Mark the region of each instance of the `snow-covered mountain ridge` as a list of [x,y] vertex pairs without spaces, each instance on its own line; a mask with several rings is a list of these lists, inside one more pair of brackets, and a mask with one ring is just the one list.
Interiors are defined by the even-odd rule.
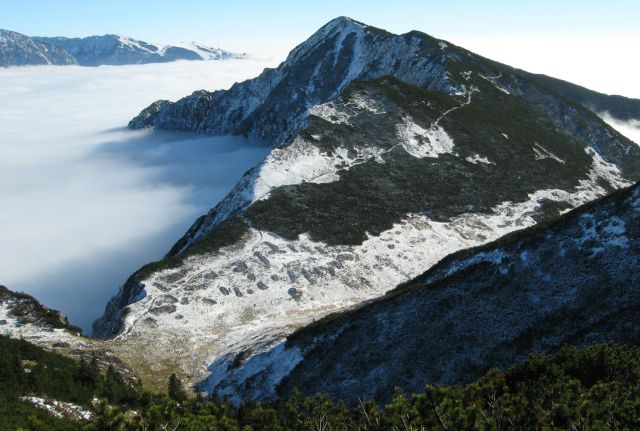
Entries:
[[120,342],[135,363],[151,368],[162,362],[178,368],[189,381],[202,381],[203,388],[224,390],[227,384],[219,379],[220,364],[232,364],[240,351],[244,359],[277,345],[296,328],[334,311],[375,297],[416,276],[447,255],[461,249],[481,245],[507,233],[544,221],[640,179],[640,148],[605,124],[597,115],[525,74],[418,32],[397,36],[342,17],[329,23],[293,51],[281,66],[223,92],[197,92],[176,103],[157,101],[132,121],[130,127],[154,127],[217,133],[244,133],[272,140],[276,145],[264,161],[247,173],[233,191],[210,212],[199,219],[163,260],[143,267],[124,284],[95,325],[96,334]]
[[246,54],[233,53],[217,48],[208,47],[194,42],[169,45],[158,45],[120,35],[113,35],[93,36],[82,38],[52,37],[30,37],[17,33],[4,30],[0,30],[0,66],[49,64],[58,65],[77,64],[83,66],[116,65],[168,62],[179,60],[218,60],[247,58]]
[[70,53],[51,44],[37,41],[27,36],[18,33],[0,29],[0,66],[27,65],[43,65],[48,64],[67,65],[76,64],[76,60]]
[[130,128],[154,127],[161,129],[194,131],[216,134],[241,134],[252,135],[279,144],[285,142],[305,125],[304,121],[310,107],[329,101],[354,80],[366,80],[391,75],[422,88],[455,93],[465,85],[465,66],[475,69],[486,79],[502,85],[515,78],[509,85],[523,93],[529,93],[534,85],[541,85],[548,91],[586,107],[597,113],[608,112],[615,118],[625,121],[634,118],[640,118],[640,100],[601,94],[555,78],[533,74],[494,62],[449,43],[417,31],[399,35],[392,34],[345,17],[339,17],[328,23],[307,40],[296,47],[279,67],[265,70],[259,77],[234,85],[230,89],[212,92],[198,91],[176,102],[161,100],[152,104],[129,123]]
[[394,73],[401,79],[428,89],[449,91],[450,85],[443,66],[447,56],[433,38],[418,33],[397,36],[344,17],[331,21],[293,50],[279,68],[267,70],[257,78],[232,86],[229,90],[212,92],[199,91],[177,102],[157,101],[129,123],[132,128],[153,127],[174,130],[186,130],[220,134],[247,134],[280,144],[285,142],[304,126],[308,109],[325,102],[336,96],[354,80],[376,78]]

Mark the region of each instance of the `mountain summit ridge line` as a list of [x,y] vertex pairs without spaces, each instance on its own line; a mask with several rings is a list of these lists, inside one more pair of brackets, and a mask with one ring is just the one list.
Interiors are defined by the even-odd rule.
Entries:
[[121,35],[113,34],[80,38],[56,37],[30,37],[14,32],[0,29],[0,66],[6,67],[13,66],[40,65],[72,65],[89,66],[143,64],[150,63],[167,62],[179,60],[212,60],[241,59],[248,58],[247,54],[232,53],[218,48],[212,48],[195,42],[170,45],[160,45],[146,42]]

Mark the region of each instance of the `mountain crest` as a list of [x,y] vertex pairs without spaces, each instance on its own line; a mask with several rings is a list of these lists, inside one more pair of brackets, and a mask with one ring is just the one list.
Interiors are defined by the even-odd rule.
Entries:
[[310,108],[333,99],[353,81],[360,79],[374,79],[387,75],[395,76],[403,81],[425,88],[449,94],[462,91],[460,84],[452,81],[452,75],[447,73],[447,53],[443,52],[436,40],[425,35],[407,38],[370,27],[349,18],[340,17],[325,25],[304,42],[294,48],[285,61],[275,69],[269,69],[257,78],[237,84],[225,91],[199,92],[173,103],[153,104],[130,122],[129,127],[136,129],[151,127],[173,130],[195,131],[216,134],[244,134],[280,145],[285,143],[306,124]]
[[317,34],[318,36],[322,35],[326,37],[329,34],[343,33],[360,29],[366,29],[370,27],[363,23],[346,16],[340,16],[333,19],[320,28],[310,39],[313,39]]
[[72,65],[77,63],[76,59],[67,51],[45,41],[39,41],[24,35],[12,31],[0,29],[0,67],[15,65],[19,66],[26,65],[47,65],[51,64],[62,65]]
[[0,66],[47,64],[58,65],[77,64],[83,66],[116,65],[167,62],[178,60],[207,60],[238,59],[247,58],[247,54],[238,54],[193,43],[189,44],[161,45],[149,43],[122,35],[111,34],[81,38],[53,37],[30,37],[13,32],[0,30]]

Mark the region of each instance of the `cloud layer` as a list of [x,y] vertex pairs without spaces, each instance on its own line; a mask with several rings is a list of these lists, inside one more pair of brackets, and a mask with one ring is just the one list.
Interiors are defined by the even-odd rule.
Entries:
[[541,73],[569,81],[606,94],[617,94],[634,98],[640,98],[640,82],[637,78],[637,72],[640,68],[640,56],[634,55],[635,47],[640,46],[640,34],[600,34],[595,31],[585,34],[508,34],[492,36],[481,35],[452,37],[451,42],[484,56],[530,72]]
[[0,215],[0,284],[33,294],[45,304],[60,309],[69,315],[73,322],[87,328],[126,277],[143,264],[161,257],[197,217],[211,207],[229,191],[245,171],[264,157],[268,150],[264,144],[233,138],[204,137],[188,134],[125,130],[123,126],[140,110],[156,99],[175,99],[201,88],[213,89],[229,87],[233,82],[256,76],[265,66],[273,66],[260,60],[215,62],[182,62],[150,65],[89,68],[71,67],[33,67],[0,69],[0,160],[2,208]]
[[640,119],[630,120],[625,122],[616,119],[611,116],[608,112],[604,112],[599,114],[599,115],[604,121],[615,129],[622,134],[633,141],[640,146]]

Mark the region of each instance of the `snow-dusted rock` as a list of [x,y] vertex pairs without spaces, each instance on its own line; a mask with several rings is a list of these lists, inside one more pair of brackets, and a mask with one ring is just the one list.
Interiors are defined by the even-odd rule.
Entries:
[[[310,110],[318,110],[318,106],[334,98],[354,80],[376,78],[386,75],[394,75],[407,82],[429,89],[451,92],[458,88],[446,73],[447,54],[439,49],[437,40],[417,32],[397,36],[341,16],[326,24],[306,41],[295,48],[277,69],[268,69],[257,78],[234,85],[228,90],[211,93],[205,91],[197,92],[174,103],[165,101],[159,106],[157,101],[129,123],[132,128],[151,127],[174,130],[185,130],[221,134],[247,134],[278,143],[284,143],[303,127]],[[323,109],[328,113],[331,105],[325,105]]]

